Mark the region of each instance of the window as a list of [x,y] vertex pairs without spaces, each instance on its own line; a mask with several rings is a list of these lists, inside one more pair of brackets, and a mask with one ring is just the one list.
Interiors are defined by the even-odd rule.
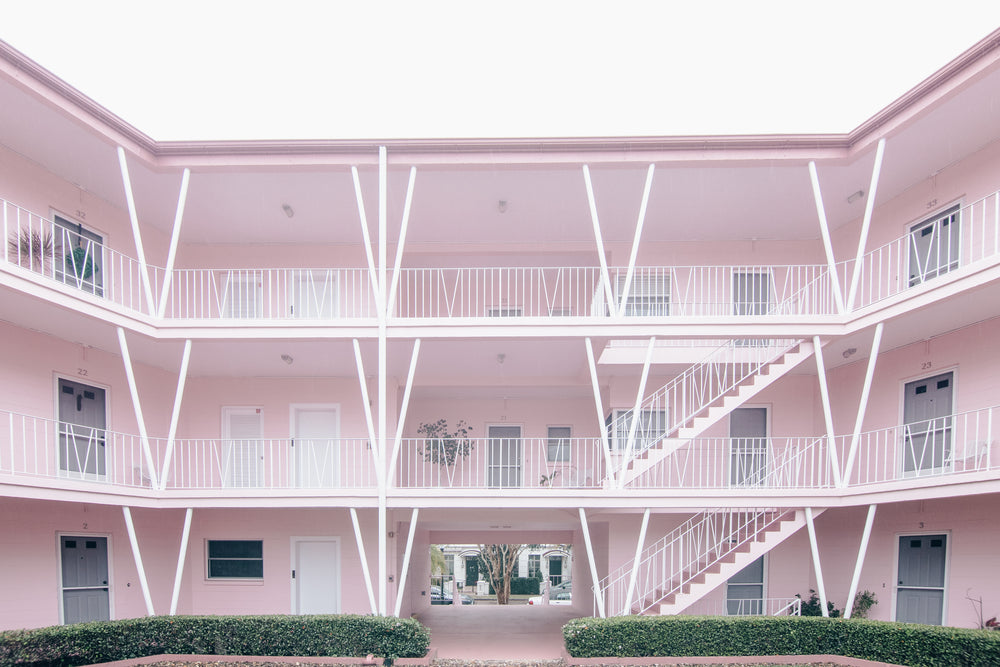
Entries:
[[68,285],[72,285],[83,291],[99,296],[103,295],[103,278],[101,273],[104,249],[102,237],[77,223],[55,215],[53,219],[53,254],[54,260],[53,273],[56,279]]
[[[667,427],[667,410],[643,409],[640,413],[636,433],[634,452],[640,452],[656,444],[666,435]],[[614,410],[606,421],[611,449],[624,451],[627,446],[628,436],[632,418],[632,410]]]
[[528,554],[528,568],[527,575],[529,578],[536,577],[541,577],[541,554]]
[[262,540],[208,540],[207,545],[207,578],[212,579],[263,579],[263,565]]
[[[625,316],[669,316],[670,296],[670,274],[653,274],[651,275],[634,275],[629,288],[628,298],[624,312]],[[616,296],[619,307],[624,297],[626,275],[617,275],[616,280]]]
[[765,570],[764,555],[750,564],[728,580],[726,588],[726,615],[762,615],[765,611],[764,606]]
[[913,286],[958,268],[960,249],[960,213],[959,206],[955,205],[937,216],[919,223],[910,228],[908,236],[909,256],[909,285]]
[[547,448],[547,461],[551,462],[570,461],[570,447],[571,427],[551,426],[548,427]]
[[455,572],[455,555],[451,554],[444,554],[445,564],[445,570],[444,574],[453,576]]
[[492,318],[500,318],[521,317],[523,314],[523,308],[514,306],[510,307],[492,307],[488,308],[486,316]]

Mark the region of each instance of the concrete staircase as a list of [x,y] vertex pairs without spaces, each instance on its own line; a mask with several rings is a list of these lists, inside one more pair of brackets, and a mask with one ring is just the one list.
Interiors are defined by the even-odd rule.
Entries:
[[[815,347],[811,341],[796,341],[771,349],[744,354],[739,341],[733,341],[653,394],[643,403],[644,409],[670,409],[672,414],[683,412],[660,439],[646,439],[645,446],[634,450],[624,463],[624,469],[620,473],[620,483],[624,486],[640,477],[678,449],[698,436],[813,355]],[[688,393],[703,399],[695,402],[685,400]],[[672,394],[685,394],[685,399],[677,400]],[[710,377],[712,386],[706,387],[706,376]],[[700,386],[701,392],[694,391],[696,382]]]

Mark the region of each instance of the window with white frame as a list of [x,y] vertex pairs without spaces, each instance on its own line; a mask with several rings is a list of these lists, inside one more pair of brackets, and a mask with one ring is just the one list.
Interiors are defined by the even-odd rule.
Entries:
[[[635,437],[634,451],[639,452],[653,445],[666,435],[667,425],[667,411],[663,409],[656,409],[649,408],[640,410]],[[613,410],[606,421],[611,449],[624,451],[627,447],[628,436],[632,420],[632,410]]]
[[764,605],[766,568],[765,567],[765,557],[763,556],[754,561],[738,573],[729,579],[726,586],[726,615],[761,615],[765,613]]
[[570,461],[570,449],[571,427],[565,426],[549,426],[547,437],[547,461],[552,462]]
[[207,540],[207,579],[263,579],[263,540]]
[[[654,273],[643,273],[634,275],[630,284],[624,311],[624,316],[669,316],[670,302],[670,275],[666,272],[656,272]],[[619,307],[624,299],[626,275],[617,275],[615,283],[616,287],[615,294]]]
[[527,576],[530,578],[541,576],[541,554],[528,554],[528,567]]

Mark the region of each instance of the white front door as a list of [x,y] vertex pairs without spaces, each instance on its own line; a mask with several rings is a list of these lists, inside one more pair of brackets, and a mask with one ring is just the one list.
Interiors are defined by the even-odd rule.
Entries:
[[227,487],[248,488],[262,486],[264,478],[264,457],[262,437],[261,409],[253,407],[223,407],[223,445],[219,464],[223,485]]
[[521,431],[520,426],[488,426],[488,483],[491,488],[519,488],[521,484],[521,464],[522,454]]
[[292,543],[293,568],[292,573],[292,611],[296,614],[332,614],[340,612],[340,563],[339,540],[335,538],[293,538]]
[[297,486],[309,488],[329,488],[339,485],[339,460],[340,454],[337,438],[339,434],[339,413],[336,405],[303,405],[292,407],[292,427],[293,449],[296,461]]

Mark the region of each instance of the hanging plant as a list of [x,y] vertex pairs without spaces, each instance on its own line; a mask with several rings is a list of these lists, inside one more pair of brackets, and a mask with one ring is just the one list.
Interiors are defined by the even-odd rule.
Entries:
[[86,248],[78,246],[65,256],[65,261],[68,272],[78,279],[87,280],[91,278],[99,269],[94,263],[92,254],[88,252]]

